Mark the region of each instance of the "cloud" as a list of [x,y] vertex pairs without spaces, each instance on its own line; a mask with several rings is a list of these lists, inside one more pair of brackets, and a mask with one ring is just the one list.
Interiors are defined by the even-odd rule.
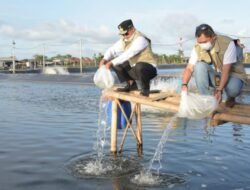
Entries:
[[6,24],[0,24],[0,33],[1,35],[11,39],[15,38],[18,40],[30,40],[39,42],[46,41],[64,42],[75,41],[81,39],[85,39],[90,42],[99,42],[104,43],[108,40],[114,40],[114,33],[110,31],[108,27],[102,26],[96,29],[85,26],[85,27],[77,25],[75,23],[62,19],[56,22],[42,23],[36,24],[38,25],[23,28]]
[[79,56],[80,43],[79,43],[82,38],[83,46],[83,51],[86,56],[91,56],[95,53],[104,52],[106,48],[116,41],[118,38],[116,31],[112,31],[106,26],[102,25],[97,28],[87,26],[83,26],[75,24],[74,22],[68,21],[64,19],[59,20],[54,22],[49,22],[37,23],[34,25],[27,27],[23,27],[0,22],[0,34],[1,38],[9,42],[13,40],[18,41],[16,47],[20,49],[27,46],[27,48],[39,45],[39,50],[40,52],[44,43],[46,50],[46,54],[59,54],[70,53],[76,56]]

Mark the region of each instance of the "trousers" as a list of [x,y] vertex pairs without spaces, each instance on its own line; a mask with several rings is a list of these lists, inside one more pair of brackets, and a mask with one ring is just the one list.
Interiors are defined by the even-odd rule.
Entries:
[[[200,62],[195,63],[194,74],[196,85],[200,94],[207,95],[211,95],[211,92],[210,87],[215,88],[215,80],[214,80],[216,72],[212,65],[210,65],[204,62],[200,61]],[[224,89],[225,94],[226,92],[227,98],[233,98],[237,97],[240,93],[244,83],[243,82],[241,79],[231,76],[230,75],[227,83]]]
[[157,72],[156,68],[152,65],[148,63],[144,62],[139,62],[135,64],[132,68],[128,61],[127,61],[123,63],[113,67],[114,72],[115,71],[120,82],[123,82],[131,80],[136,80],[140,81],[141,85],[141,88],[144,89],[149,90],[150,88],[150,80],[157,76]]

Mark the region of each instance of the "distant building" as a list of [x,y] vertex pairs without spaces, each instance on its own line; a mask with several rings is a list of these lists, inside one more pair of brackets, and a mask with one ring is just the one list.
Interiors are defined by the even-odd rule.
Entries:
[[8,68],[12,65],[13,61],[12,57],[0,57],[0,69],[3,69]]

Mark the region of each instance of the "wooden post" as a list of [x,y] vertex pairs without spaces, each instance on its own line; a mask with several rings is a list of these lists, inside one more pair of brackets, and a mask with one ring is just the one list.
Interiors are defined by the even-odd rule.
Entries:
[[138,141],[137,146],[138,150],[138,154],[139,152],[141,155],[142,151],[142,147],[143,143],[142,140],[143,142],[142,135],[142,130],[141,115],[141,104],[138,104],[137,102],[136,107],[136,113],[135,111],[136,117],[136,129],[137,127],[136,133]]
[[115,154],[117,153],[117,120],[118,110],[117,99],[114,99],[112,102],[112,117],[111,132],[111,152]]

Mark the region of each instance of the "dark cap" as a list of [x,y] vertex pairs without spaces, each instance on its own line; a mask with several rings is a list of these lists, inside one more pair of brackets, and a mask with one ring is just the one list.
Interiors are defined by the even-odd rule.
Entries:
[[211,26],[207,24],[202,24],[196,27],[195,35],[196,37],[200,37],[201,35],[202,34],[203,34],[208,37],[212,37],[216,34],[215,33]]
[[123,35],[123,34],[127,33],[128,29],[132,27],[133,27],[133,23],[131,19],[127,19],[129,20],[126,20],[122,22],[118,25],[119,33],[119,34]]

